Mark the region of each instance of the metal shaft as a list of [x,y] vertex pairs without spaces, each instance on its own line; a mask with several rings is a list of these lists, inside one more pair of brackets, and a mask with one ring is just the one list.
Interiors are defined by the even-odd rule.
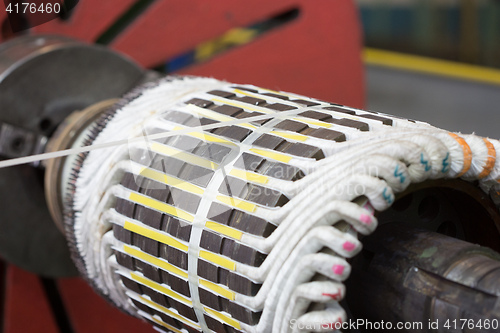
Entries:
[[401,222],[382,225],[372,236],[364,238],[364,251],[354,260],[351,278],[348,282],[352,287],[348,300],[349,305],[354,314],[372,321],[390,321],[395,325],[399,322],[421,322],[423,330],[427,332],[497,332],[497,328],[462,325],[467,320],[474,323],[498,320],[500,316],[500,257],[498,253],[486,248],[436,233],[405,227]]

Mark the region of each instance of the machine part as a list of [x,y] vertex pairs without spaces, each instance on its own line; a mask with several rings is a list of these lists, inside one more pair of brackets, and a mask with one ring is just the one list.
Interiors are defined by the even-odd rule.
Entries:
[[5,158],[14,158],[23,156],[39,154],[44,152],[45,145],[47,141],[47,137],[42,135],[35,135],[31,132],[26,130],[3,122],[0,126],[0,157]]
[[[81,111],[75,111],[67,117],[52,136],[50,141],[47,146],[47,152],[58,151],[67,149],[71,147],[80,145],[89,135],[85,130],[92,124],[114,104],[119,100],[111,99],[92,105]],[[65,188],[61,185],[60,180],[62,178],[61,173],[67,173],[71,170],[62,170],[67,158],[74,159],[76,155],[68,155],[70,156],[47,160],[45,164],[46,168],[44,183],[46,184],[45,189],[45,196],[47,201],[47,205],[53,220],[61,232],[64,233],[63,216],[63,199],[65,196]]]
[[[234,85],[212,79],[189,77],[168,77],[135,89],[89,127],[87,145],[129,139],[129,144],[81,153],[74,161],[66,160],[64,167],[72,166],[73,173],[60,173],[60,185],[68,187],[64,205],[66,234],[79,270],[101,294],[125,311],[147,320],[160,330],[222,332],[297,332],[307,325],[313,331],[324,331],[347,319],[339,303],[346,293],[342,282],[349,276],[350,266],[346,260],[362,250],[356,233],[367,235],[378,226],[374,211],[383,211],[394,203],[396,193],[404,192],[410,184],[431,180],[462,178],[475,183],[486,192],[499,188],[500,164],[495,158],[500,146],[499,141],[448,132],[423,123],[355,109],[294,94],[272,91],[249,85]],[[273,115],[270,119],[255,119],[260,115]]]
[[500,216],[499,211],[494,202],[485,192],[472,183],[462,180],[435,180],[417,184],[413,184],[406,190],[398,195],[394,204],[388,209],[377,215],[379,224],[392,223],[403,223],[408,226],[429,231],[435,232],[468,242],[491,248],[500,253]]
[[[17,155],[30,154],[43,146],[43,141],[35,138],[49,138],[58,125],[71,113],[103,100],[119,97],[143,80],[145,72],[131,61],[122,56],[103,47],[85,44],[65,37],[47,36],[25,36],[0,44],[0,123],[2,127],[0,146],[7,156],[12,156],[13,149],[17,149]],[[46,206],[44,195],[43,178],[43,170],[38,170],[28,165],[22,165],[11,168],[0,169],[0,209],[2,216],[0,223],[0,256],[6,260],[28,270],[47,276],[68,276],[76,273],[69,256],[65,239],[55,227]]]
[[[408,329],[399,331],[418,332],[498,332],[500,325],[500,311],[498,307],[500,295],[500,255],[490,249],[432,232],[409,227],[403,223],[390,223],[379,226],[375,233],[363,239],[363,252],[352,261],[353,270],[347,286],[357,290],[346,298],[354,314],[371,322],[390,322],[395,328],[398,323],[422,323],[421,327],[408,325]],[[358,327],[362,331],[370,332],[369,327]],[[482,325],[490,322],[494,325]]]

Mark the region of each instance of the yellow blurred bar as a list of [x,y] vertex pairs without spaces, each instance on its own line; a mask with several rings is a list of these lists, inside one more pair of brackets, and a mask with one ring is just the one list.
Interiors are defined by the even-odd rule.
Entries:
[[474,81],[491,84],[500,85],[500,70],[491,68],[431,58],[405,54],[370,48],[365,48],[363,52],[364,62],[369,65],[373,65],[405,70],[460,79]]

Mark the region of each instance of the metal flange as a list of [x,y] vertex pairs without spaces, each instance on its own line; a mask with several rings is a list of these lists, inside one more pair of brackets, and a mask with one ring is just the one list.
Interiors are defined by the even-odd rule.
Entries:
[[[145,71],[129,59],[101,46],[85,44],[65,37],[55,36],[24,36],[0,45],[0,124],[7,124],[7,128],[13,128],[9,135],[0,136],[3,141],[0,146],[7,147],[11,156],[33,153],[33,150],[25,147],[36,147],[36,138],[50,137],[60,123],[72,112],[83,109],[97,102],[121,96],[144,79]],[[14,167],[0,169],[0,211],[2,215],[0,222],[0,257],[24,269],[46,276],[68,276],[76,274],[64,237],[57,229],[51,218],[45,202],[43,179],[44,171],[29,165],[21,165]]]

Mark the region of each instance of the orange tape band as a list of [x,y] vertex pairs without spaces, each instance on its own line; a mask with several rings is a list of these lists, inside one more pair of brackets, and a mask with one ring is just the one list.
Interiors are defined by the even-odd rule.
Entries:
[[479,179],[481,179],[489,175],[492,171],[494,167],[496,159],[496,151],[494,145],[489,141],[485,138],[483,138],[483,140],[488,150],[488,157],[485,165],[482,172],[479,175]]
[[461,137],[453,133],[449,133],[449,135],[455,139],[459,144],[462,147],[464,159],[462,171],[457,175],[457,177],[461,177],[463,175],[470,169],[472,161],[472,153],[470,148],[466,141]]

